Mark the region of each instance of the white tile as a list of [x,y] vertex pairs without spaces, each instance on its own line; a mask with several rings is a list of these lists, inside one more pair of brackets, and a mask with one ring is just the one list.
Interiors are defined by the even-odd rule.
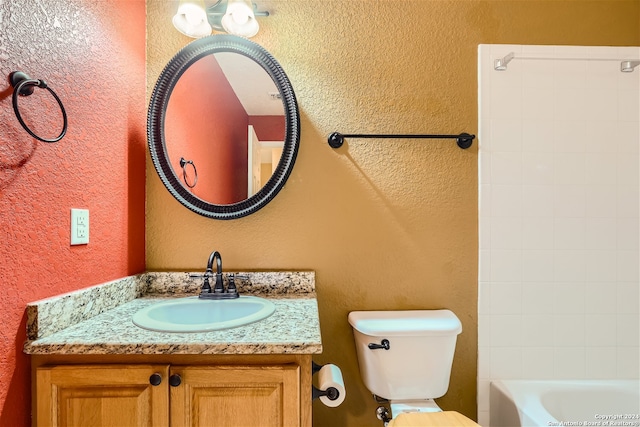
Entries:
[[594,250],[617,250],[617,223],[615,218],[588,218],[586,221],[586,248]]
[[585,141],[587,136],[586,131],[587,123],[584,118],[580,120],[557,120],[554,124],[554,152],[571,153],[582,153],[586,152],[586,148]]
[[598,185],[615,186],[617,183],[618,169],[617,160],[617,156],[615,152],[599,152],[597,153],[588,153],[585,155],[586,185]]
[[522,215],[522,194],[520,185],[492,185],[491,202],[492,216],[497,217],[518,217]]
[[[514,90],[513,86],[509,86],[507,82],[500,81],[496,84],[493,84],[490,90],[491,108],[491,117],[494,119],[507,119],[511,120],[515,119],[520,120],[522,116],[522,91],[518,89]],[[494,75],[504,76],[505,75],[513,76],[513,73],[494,73]]]
[[479,246],[481,250],[491,250],[491,217],[487,216],[481,216],[479,219]]
[[478,352],[478,378],[481,380],[485,380],[490,378],[490,347],[479,347]]
[[586,350],[586,377],[592,379],[612,379],[617,377],[617,353],[615,347],[588,347]]
[[491,216],[492,212],[491,199],[492,201],[492,186],[488,184],[481,184],[479,187],[479,213],[481,217],[486,218]]
[[617,134],[613,134],[617,136],[617,142],[618,152],[623,153],[640,153],[640,126],[637,120],[633,122],[617,122]]
[[478,317],[478,343],[479,347],[489,347],[492,345],[491,340],[491,315],[484,315],[480,314]]
[[635,91],[624,90],[620,90],[617,94],[618,108],[618,119],[622,121],[638,121],[638,117],[640,117],[640,104],[638,100],[638,91],[636,87]]
[[617,278],[619,282],[638,282],[639,278],[639,271],[640,267],[639,262],[639,255],[638,251],[617,251]]
[[618,135],[617,129],[619,123],[615,120],[608,121],[598,120],[589,120],[585,126],[585,136],[584,143],[586,152],[603,153],[616,153],[616,139]]
[[491,282],[513,282],[520,281],[522,276],[522,252],[518,250],[493,250],[491,258]]
[[552,119],[542,120],[543,119],[537,120],[525,117],[522,121],[522,150],[525,152],[543,152],[552,153],[554,148],[554,122]]
[[[546,315],[522,315],[522,321],[523,347],[550,347],[554,345],[554,326],[553,317]],[[529,349],[524,349],[524,353],[525,355]]]
[[616,91],[618,87],[618,79],[619,69],[614,62],[607,61],[588,61],[586,72],[586,87],[597,87],[607,89],[612,91]]
[[580,250],[585,248],[586,224],[585,218],[555,218],[554,225],[554,248],[558,250]]
[[522,314],[532,314],[549,315],[553,313],[554,283],[524,283],[522,287]]
[[558,348],[584,346],[585,342],[585,321],[584,315],[570,315],[562,314],[562,315],[553,315],[554,327],[554,347]]
[[636,218],[618,218],[616,223],[617,231],[617,249],[624,251],[637,251],[640,249],[639,245],[640,235],[640,221]]
[[636,282],[624,282],[617,284],[617,300],[616,309],[618,314],[633,314],[638,315],[640,312],[639,308],[640,300],[639,284]]
[[548,61],[532,59],[523,63],[523,71],[522,78],[523,86],[532,89],[542,89],[547,90],[553,87],[554,81],[554,77],[553,70],[549,66]]
[[631,155],[628,153],[619,153],[618,156],[617,166],[618,176],[618,182],[622,185],[638,188],[640,180],[639,168],[640,161],[639,156]]
[[619,314],[616,316],[617,324],[617,346],[629,346],[638,347],[640,339],[639,337],[640,333],[640,316],[636,314]]
[[522,291],[521,290],[522,286],[518,283],[491,283],[491,313],[495,315],[498,314],[520,314],[521,312]]
[[587,86],[587,77],[586,73],[587,69],[587,61],[554,61],[554,88],[560,88],[585,89]]
[[517,185],[522,183],[522,156],[520,152],[502,152],[494,151],[491,158],[491,184],[506,184]]
[[548,218],[553,216],[554,208],[554,193],[553,186],[549,185],[524,185],[522,188],[522,210],[525,223],[534,218],[538,218],[543,217]]
[[542,380],[545,379],[553,379],[554,375],[554,351],[553,347],[533,347],[524,349],[523,354],[523,372],[525,372],[528,379]]
[[491,278],[491,250],[481,250],[479,258],[479,280],[482,282],[488,282]]
[[619,105],[621,101],[616,91],[600,87],[592,87],[585,90],[585,96],[587,100],[586,104],[582,106],[584,110],[583,118],[590,120],[600,120],[609,121],[618,119]]
[[484,281],[480,281],[478,285],[478,315],[485,315],[491,314],[491,283]]
[[591,185],[585,189],[585,216],[595,218],[606,217],[616,217],[618,210],[618,199],[616,186],[611,186]]
[[585,350],[583,347],[571,347],[567,348],[554,348],[554,377],[557,379],[584,379],[586,375]]
[[616,337],[617,321],[615,315],[599,315],[589,314],[585,316],[586,332],[586,345],[591,347],[606,346],[610,347],[616,345]]
[[586,275],[586,268],[584,251],[554,251],[554,280],[558,282],[584,282]]
[[554,154],[554,184],[563,186],[568,185],[585,185],[586,179],[586,162],[584,153],[568,153],[562,152]]
[[478,388],[477,403],[479,411],[488,411],[490,403],[489,401],[490,393],[490,386],[489,388],[490,380],[488,379],[484,379],[479,381],[478,382]]
[[619,347],[616,349],[617,355],[617,378],[624,379],[637,379],[640,377],[639,373],[640,363],[639,364],[640,356],[638,346],[634,347]]
[[522,245],[522,218],[499,218],[493,217],[491,220],[491,249],[521,249]]
[[539,217],[526,217],[523,222],[522,227],[522,246],[523,250],[552,250],[554,246],[554,219],[547,217],[537,218]]
[[[567,315],[571,314],[580,315],[584,314],[585,310],[585,285],[581,283],[556,283],[555,286],[553,295],[554,313],[559,314]],[[564,319],[572,322],[578,318],[574,316],[571,316]]]
[[586,281],[591,282],[615,282],[617,279],[617,252],[613,250],[608,251],[590,250],[586,250],[584,256],[585,256],[586,272]]
[[490,323],[491,331],[491,347],[517,347],[522,345],[521,315],[491,315]]
[[584,46],[554,45],[553,48],[553,57],[558,58],[554,62],[554,69],[558,69],[563,66],[573,72],[585,72],[586,68],[586,61],[577,61],[575,60],[567,61],[566,58],[587,58],[590,51],[590,47]]
[[518,347],[493,347],[491,350],[491,378],[508,379],[517,379],[522,377],[522,348]]
[[617,217],[625,217],[638,218],[640,201],[638,188],[626,185],[620,185],[616,187],[617,209]]
[[583,89],[575,88],[557,88],[553,94],[554,100],[553,104],[555,113],[556,120],[579,120],[584,119],[586,111],[585,106],[592,102]]
[[585,283],[585,313],[590,314],[616,314],[617,310],[616,295],[616,282],[599,282],[595,283]]
[[554,185],[554,158],[552,153],[540,152],[524,152],[522,156],[522,183],[529,185]]
[[[492,152],[488,149],[484,148],[480,148],[478,154],[478,169],[479,184],[484,185],[491,184],[491,164]],[[482,138],[482,136],[479,137]]]
[[586,194],[584,186],[572,185],[574,186],[558,186],[554,187],[554,216],[559,217],[581,217],[585,216],[586,204]]
[[527,119],[544,120],[554,119],[554,92],[552,88],[522,87],[522,117],[526,117]]
[[488,411],[484,411],[478,410],[477,414],[478,418],[478,424],[482,426],[489,426],[490,424],[490,412]]
[[523,283],[528,283],[550,282],[554,280],[554,256],[552,251],[548,250],[523,250],[522,265],[522,279]]
[[522,148],[522,138],[523,134],[521,121],[512,119],[505,119],[501,120],[491,120],[491,144],[492,152],[521,152]]

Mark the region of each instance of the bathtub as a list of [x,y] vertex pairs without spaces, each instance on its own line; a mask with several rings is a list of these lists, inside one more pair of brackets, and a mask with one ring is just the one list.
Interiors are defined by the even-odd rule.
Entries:
[[532,426],[538,427],[559,426],[640,426],[640,382],[635,380],[504,380],[490,382],[490,427],[501,427]]

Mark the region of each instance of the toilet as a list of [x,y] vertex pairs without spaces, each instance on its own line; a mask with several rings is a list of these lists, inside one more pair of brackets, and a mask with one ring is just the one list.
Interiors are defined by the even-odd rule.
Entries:
[[377,417],[386,422],[402,413],[429,412],[438,412],[442,411],[433,399],[443,396],[448,390],[451,370],[457,338],[462,330],[461,322],[451,310],[436,310],[376,311],[356,311],[349,313],[348,320],[353,330],[360,372],[364,384],[378,401],[385,400],[389,402],[391,410],[391,418],[384,407],[378,408]]

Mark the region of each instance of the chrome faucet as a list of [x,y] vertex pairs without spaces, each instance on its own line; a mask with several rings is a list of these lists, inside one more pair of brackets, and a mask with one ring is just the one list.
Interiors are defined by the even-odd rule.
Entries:
[[[235,284],[235,276],[232,274],[229,275],[229,283],[225,290],[222,271],[222,259],[221,254],[217,251],[213,251],[209,257],[206,270],[204,274],[190,275],[192,277],[204,277],[204,281],[199,296],[200,299],[232,299],[240,297]],[[215,282],[213,288],[211,286],[210,279],[215,276]],[[216,273],[213,272],[214,261],[216,266]]]

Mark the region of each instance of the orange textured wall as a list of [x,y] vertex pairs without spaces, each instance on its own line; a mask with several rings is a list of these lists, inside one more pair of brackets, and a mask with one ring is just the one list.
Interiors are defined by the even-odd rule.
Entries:
[[[73,0],[21,1],[0,1],[0,207],[0,306],[0,426],[25,426],[30,424],[30,360],[21,352],[25,336],[25,303],[143,271],[145,266],[144,226],[146,101],[145,94],[145,0],[78,1]],[[11,107],[12,90],[6,77],[14,70],[23,70],[32,77],[46,80],[64,102],[69,122],[67,135],[57,144],[38,143],[20,127]],[[69,246],[70,208],[88,208],[90,212],[90,244],[85,246]],[[42,107],[49,93],[37,88],[35,94],[24,100],[24,116],[34,118],[60,114]],[[60,129],[47,130],[48,124],[39,122],[33,124],[51,136]]]
[[[449,391],[437,402],[443,407],[475,418],[477,362],[477,257],[478,251],[477,222],[477,142],[470,150],[461,150],[451,141],[381,140],[348,140],[346,146],[336,151],[327,146],[326,137],[333,130],[348,133],[477,133],[477,44],[486,43],[598,45],[637,45],[640,41],[640,1],[548,0],[408,0],[386,1],[360,0],[328,0],[321,2],[290,0],[259,0],[257,5],[272,12],[268,18],[258,18],[262,29],[253,40],[263,46],[279,61],[292,83],[301,111],[301,140],[297,161],[287,184],[271,203],[251,216],[231,221],[215,221],[196,215],[174,201],[152,172],[147,179],[147,269],[203,269],[211,249],[221,250],[225,269],[315,269],[324,353],[314,358],[320,363],[337,363],[342,369],[348,392],[345,402],[336,409],[314,402],[314,426],[376,426],[375,403],[360,377],[348,315],[351,310],[430,308],[449,308],[460,317],[464,329],[458,340]],[[177,3],[148,0],[148,77],[153,83],[166,62],[188,40],[166,25]]]

